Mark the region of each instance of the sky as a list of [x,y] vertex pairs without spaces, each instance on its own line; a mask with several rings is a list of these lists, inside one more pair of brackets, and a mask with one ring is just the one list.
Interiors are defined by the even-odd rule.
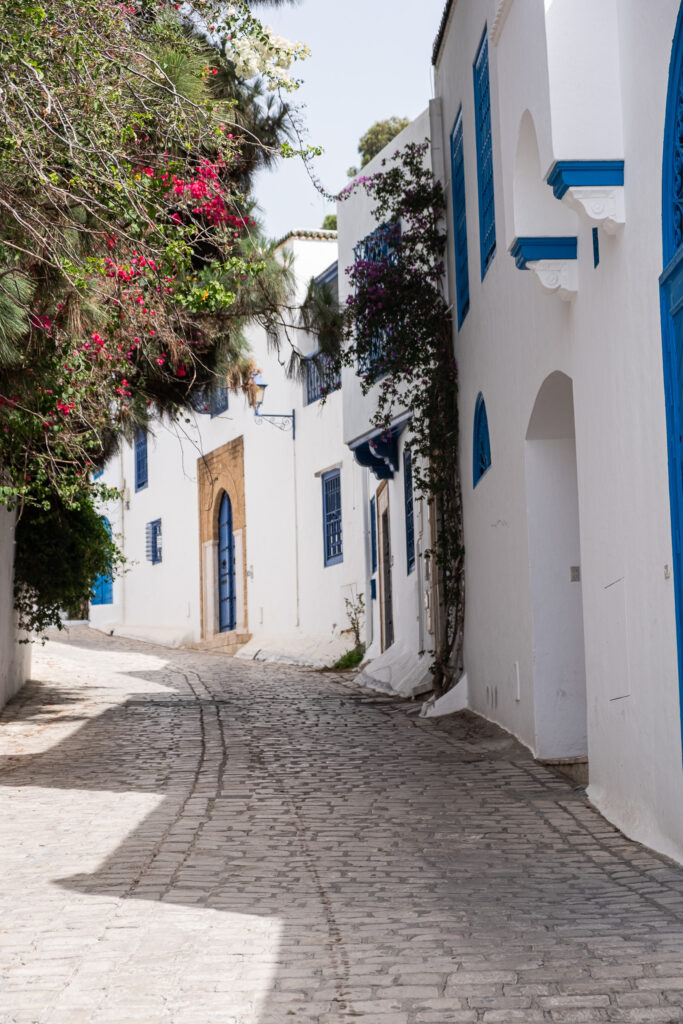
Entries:
[[[313,55],[292,69],[305,82],[292,96],[295,103],[304,107],[301,113],[308,130],[307,142],[324,147],[325,153],[314,161],[315,173],[328,192],[338,192],[347,182],[346,168],[359,165],[358,140],[375,121],[394,116],[414,118],[426,108],[432,95],[431,51],[446,0],[351,0],[300,0],[296,7],[258,8],[262,20],[273,27],[279,35],[307,43]],[[255,190],[267,236],[278,239],[293,229],[320,228],[325,214],[336,209],[316,192],[300,159],[279,161],[274,171],[262,171],[256,179]]]

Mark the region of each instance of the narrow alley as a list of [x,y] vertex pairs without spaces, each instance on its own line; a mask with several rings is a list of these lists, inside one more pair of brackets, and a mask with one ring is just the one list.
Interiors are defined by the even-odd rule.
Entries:
[[416,705],[361,692],[346,675],[256,663],[124,641],[80,627],[35,651],[33,679],[3,712],[0,936],[1,1024],[326,1024],[362,1019],[371,1024],[487,1024],[680,1022],[683,1018],[683,869],[627,840],[588,805],[582,791],[546,770],[505,733],[467,713],[438,722],[417,719]]

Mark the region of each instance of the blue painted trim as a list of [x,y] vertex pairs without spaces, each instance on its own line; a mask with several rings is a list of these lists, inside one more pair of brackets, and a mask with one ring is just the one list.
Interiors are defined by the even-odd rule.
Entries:
[[376,513],[376,500],[374,496],[370,500],[370,518],[371,540],[371,575],[376,574],[378,561],[377,556],[377,536]]
[[135,490],[136,492],[148,486],[148,448],[147,433],[142,428],[138,428],[135,435],[134,452],[135,474]]
[[572,160],[570,161],[557,161],[553,166],[547,178],[547,183],[553,188],[553,192],[556,198],[561,199],[569,188],[575,186],[624,186],[624,160]]
[[[341,486],[340,470],[332,470],[322,475],[322,483],[324,562],[325,567],[341,563],[343,559]],[[328,507],[333,493],[332,486],[335,480],[339,482],[336,491],[338,495],[338,509]],[[333,535],[337,525],[339,534],[339,553],[330,553],[330,549],[337,545]]]
[[473,489],[476,485],[491,466],[491,458],[490,439],[486,407],[481,391],[477,397],[474,416],[473,443]]
[[484,30],[473,65],[476,149],[477,155],[480,243],[481,279],[483,280],[496,252],[494,175],[492,149],[491,106],[490,74],[487,25]]
[[319,285],[323,285],[325,284],[330,285],[338,278],[338,264],[336,260],[324,271],[315,278],[315,283]]
[[527,269],[527,263],[539,260],[554,259],[577,259],[577,237],[520,237],[515,239],[510,249],[511,254],[515,260],[516,266],[520,269]]
[[415,567],[416,562],[415,553],[414,516],[413,491],[412,458],[410,449],[405,447],[403,453],[404,487],[405,520],[406,528],[406,542],[407,574],[411,574]]
[[599,265],[600,259],[598,228],[593,226],[592,231],[593,259],[594,267],[595,269]]
[[457,321],[459,331],[470,307],[467,235],[463,129],[462,107],[460,107],[450,137],[451,161],[451,173],[454,250]]
[[381,430],[369,438],[362,441],[352,442],[349,447],[359,465],[371,469],[377,479],[392,479],[399,468],[398,439],[407,425],[407,419],[401,423],[393,426],[386,432]]
[[683,561],[681,547],[681,518],[683,511],[683,446],[681,442],[683,385],[680,355],[683,351],[683,245],[676,252],[677,218],[675,198],[681,188],[677,180],[681,170],[675,167],[679,143],[677,127],[680,85],[683,80],[683,3],[679,9],[669,68],[663,151],[662,201],[663,272],[660,278],[660,302],[662,329],[663,365],[667,432],[667,443],[677,637],[679,708],[683,736]]

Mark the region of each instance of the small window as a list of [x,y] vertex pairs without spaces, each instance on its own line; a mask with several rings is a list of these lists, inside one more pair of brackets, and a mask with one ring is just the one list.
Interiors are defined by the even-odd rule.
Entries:
[[[94,583],[90,601],[91,605],[104,605],[113,604],[113,581],[111,573],[107,573],[98,575]],[[105,517],[102,517],[102,521],[110,537],[112,534],[110,521]]]
[[162,562],[162,532],[161,519],[156,520],[146,524],[146,558],[154,564]]
[[494,257],[496,248],[493,160],[492,151],[491,106],[489,71],[488,37],[486,28],[473,66],[478,185],[481,267],[481,275],[483,279]]
[[469,309],[469,284],[467,238],[464,164],[463,121],[461,108],[456,119],[451,136],[451,174],[454,232],[455,267],[457,310],[457,327],[460,328]]
[[334,371],[331,358],[319,351],[306,358],[306,404],[311,404],[321,399],[323,396],[341,388],[341,378],[339,373]]
[[476,402],[474,420],[473,449],[473,487],[475,487],[481,478],[491,465],[491,456],[489,432],[486,408],[483,397],[480,392]]
[[135,434],[135,442],[134,446],[135,458],[135,490],[139,491],[148,485],[148,456],[147,433],[139,427]]
[[410,449],[404,447],[403,458],[406,537],[407,567],[407,573],[410,574],[415,568],[414,510],[413,493],[412,459]]
[[370,499],[370,519],[371,541],[371,574],[375,574],[377,570],[377,536],[376,513],[376,500],[374,496]]
[[[401,224],[399,220],[381,225],[354,246],[354,258],[357,263],[361,261],[367,264],[377,264],[387,262],[393,265],[398,262],[401,238]],[[388,371],[382,366],[386,340],[385,333],[381,333],[369,339],[366,350],[358,361],[358,368],[361,373],[383,376]]]
[[324,563],[326,567],[343,561],[342,540],[342,520],[340,474],[339,470],[335,470],[322,475],[323,504],[324,554]]
[[209,402],[208,400],[209,411],[212,418],[219,415],[228,409],[228,388],[225,386],[212,385],[209,390]]

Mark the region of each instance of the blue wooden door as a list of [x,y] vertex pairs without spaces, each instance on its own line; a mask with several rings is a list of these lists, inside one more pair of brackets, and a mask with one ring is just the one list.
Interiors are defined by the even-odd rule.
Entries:
[[235,582],[234,545],[232,507],[228,495],[224,492],[221,502],[219,513],[218,582],[219,580],[219,619],[221,632],[232,630],[236,629]]
[[660,278],[663,346],[663,361],[666,409],[673,558],[677,629],[680,704],[683,730],[683,5],[680,6],[671,56],[664,140],[662,212],[664,270]]

